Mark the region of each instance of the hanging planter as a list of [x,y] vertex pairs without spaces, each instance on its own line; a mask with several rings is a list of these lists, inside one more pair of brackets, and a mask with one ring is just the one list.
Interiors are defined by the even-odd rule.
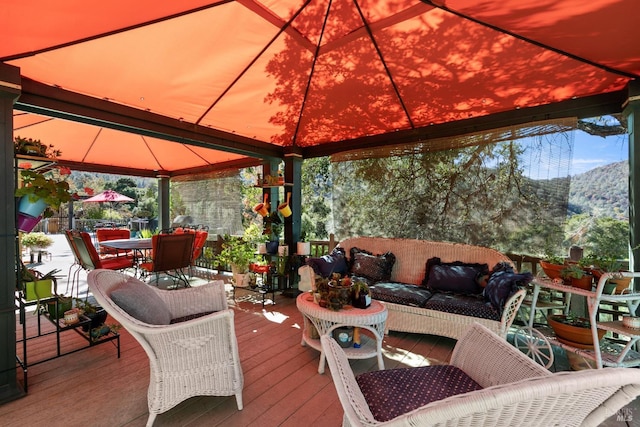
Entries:
[[[44,218],[52,217],[54,213],[62,204],[71,201],[71,194],[69,188],[69,184],[65,181],[59,179],[52,175],[47,175],[31,170],[21,170],[22,186],[15,191],[15,196],[20,197],[18,211],[35,218],[41,216]],[[53,173],[50,170],[48,174]]]
[[35,228],[42,218],[42,216],[34,217],[24,214],[19,212],[17,216],[17,227],[20,231],[29,233]]
[[36,197],[22,196],[19,202],[18,209],[19,213],[33,217],[41,217],[48,205],[44,199]]

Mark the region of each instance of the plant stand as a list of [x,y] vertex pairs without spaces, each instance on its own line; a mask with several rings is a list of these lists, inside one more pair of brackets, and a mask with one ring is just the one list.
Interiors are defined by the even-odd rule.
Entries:
[[[550,289],[562,292],[568,295],[581,295],[587,297],[588,315],[591,326],[591,331],[595,345],[591,347],[579,347],[562,342],[556,337],[551,328],[543,327],[535,328],[543,333],[550,343],[594,361],[597,368],[610,367],[640,367],[640,352],[636,350],[636,345],[640,339],[640,330],[625,327],[621,321],[601,322],[597,321],[597,313],[601,302],[619,302],[626,303],[630,313],[635,313],[640,304],[640,293],[635,292],[618,295],[609,295],[602,293],[607,280],[613,275],[606,273],[599,280],[595,290],[586,290],[557,283],[550,280],[537,278],[533,280],[534,288],[534,296],[530,306],[533,313],[536,309],[537,299],[540,288]],[[606,336],[601,342],[598,337],[598,329],[612,332],[628,338],[625,345],[608,341]],[[640,277],[640,273],[624,273],[625,277]],[[529,326],[533,327],[533,315],[529,320]]]
[[[91,319],[85,316],[81,316],[78,322],[71,325],[65,324],[63,317],[57,318],[51,316],[47,313],[41,313],[39,310],[34,314],[37,318],[37,331],[35,335],[27,336],[27,327],[26,308],[30,306],[41,304],[45,305],[50,302],[54,302],[56,313],[58,310],[57,296],[41,299],[38,301],[27,301],[21,293],[17,293],[15,300],[19,315],[19,320],[22,327],[22,338],[18,339],[16,343],[22,343],[22,356],[16,355],[16,361],[23,371],[24,385],[24,391],[28,393],[28,383],[27,368],[63,356],[77,352],[103,343],[110,342],[114,345],[117,350],[117,357],[120,358],[120,336],[118,332],[111,331],[99,336],[92,336],[91,329]],[[56,343],[56,351],[54,356],[49,357],[33,362],[28,359],[28,343],[32,340],[45,337],[51,335],[55,335]],[[82,337],[87,341],[87,345],[62,352],[61,347],[61,332],[73,331]],[[52,323],[55,327],[53,331],[43,332],[41,321],[41,317],[43,317]],[[82,330],[87,328],[87,332]]]

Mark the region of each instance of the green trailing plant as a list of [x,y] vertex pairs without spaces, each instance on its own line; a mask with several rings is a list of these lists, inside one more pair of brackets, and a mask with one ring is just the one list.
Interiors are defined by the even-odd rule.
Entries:
[[53,175],[40,173],[32,170],[22,170],[21,173],[23,185],[15,191],[15,197],[28,197],[31,202],[35,202],[41,199],[49,206],[43,213],[43,218],[52,217],[54,214],[54,210],[58,210],[62,203],[70,202],[72,195],[70,191],[69,183],[64,180],[56,179]]
[[14,139],[15,154],[19,154],[40,157],[46,157],[55,158],[61,154],[61,150],[55,150],[54,146],[44,144],[39,140],[35,140],[31,138],[24,138],[17,136]]

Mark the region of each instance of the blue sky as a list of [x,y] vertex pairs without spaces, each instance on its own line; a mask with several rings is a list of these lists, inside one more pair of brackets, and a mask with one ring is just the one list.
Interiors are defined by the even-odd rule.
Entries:
[[628,159],[628,135],[621,135],[604,138],[590,135],[578,129],[575,133],[571,170],[571,175],[577,175],[600,166],[621,161]]

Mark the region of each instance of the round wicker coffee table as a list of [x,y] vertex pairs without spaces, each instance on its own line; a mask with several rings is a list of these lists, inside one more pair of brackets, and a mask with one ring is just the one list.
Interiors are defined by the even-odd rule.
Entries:
[[[325,367],[325,356],[322,350],[319,335],[328,334],[338,327],[349,326],[358,327],[370,331],[374,338],[366,334],[361,334],[361,348],[352,347],[343,348],[348,359],[364,359],[377,357],[379,369],[384,369],[384,364],[382,356],[382,342],[388,313],[386,307],[378,301],[373,300],[368,308],[364,309],[352,308],[335,311],[321,307],[313,301],[313,296],[307,292],[299,295],[296,301],[296,306],[303,316],[304,322],[301,345],[307,345],[321,352],[318,372],[323,375]],[[313,335],[314,327],[318,335]]]

